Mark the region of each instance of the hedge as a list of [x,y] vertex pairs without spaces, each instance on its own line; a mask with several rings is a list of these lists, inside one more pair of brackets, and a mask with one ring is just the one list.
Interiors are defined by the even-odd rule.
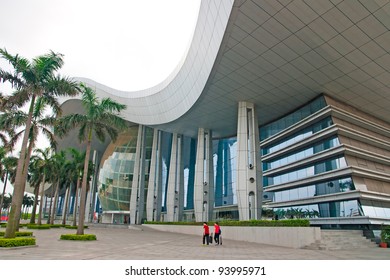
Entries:
[[58,224],[50,224],[50,227],[53,228],[57,228],[66,227],[66,225]]
[[12,247],[29,246],[36,245],[36,241],[35,238],[29,237],[19,237],[17,238],[0,238],[0,247]]
[[[15,232],[15,236],[17,237],[26,236],[32,236],[33,234],[33,232]],[[5,232],[0,232],[0,237],[5,235]]]
[[[268,227],[309,227],[310,223],[308,219],[287,219],[285,220],[254,220],[246,221],[230,220],[218,221],[220,226],[245,226]],[[155,224],[176,225],[202,225],[204,222],[157,222],[145,221],[145,224]],[[208,224],[214,224],[214,222],[208,222]]]
[[[69,225],[64,227],[67,229],[76,229],[79,227],[77,226],[71,226]],[[84,226],[84,229],[87,229],[88,227],[89,226]]]
[[81,235],[73,234],[64,234],[60,236],[61,241],[62,240],[68,240],[85,241],[90,241],[97,240],[96,235],[92,234],[85,234]]
[[49,229],[51,228],[50,224],[44,224],[40,225],[34,224],[31,224],[27,225],[27,228],[30,229]]

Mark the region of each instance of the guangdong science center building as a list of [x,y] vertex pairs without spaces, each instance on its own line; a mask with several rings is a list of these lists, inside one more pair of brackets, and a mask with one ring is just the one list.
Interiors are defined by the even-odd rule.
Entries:
[[[94,143],[94,160],[97,170],[91,201],[96,201],[103,223],[123,223],[138,224],[144,221],[208,221],[222,219],[248,220],[265,218],[270,213],[275,218],[308,218],[311,224],[329,228],[356,228],[390,223],[390,1],[358,0],[287,1],[265,0],[230,1],[222,0],[201,0],[199,16],[191,43],[184,58],[168,78],[152,88],[135,92],[120,91],[87,79],[79,79],[95,89],[99,97],[109,97],[128,106],[120,115],[129,122],[129,129],[120,135],[116,142]],[[67,99],[61,104],[65,114],[82,109],[79,99]],[[75,137],[69,134],[59,146],[77,146]],[[73,192],[62,195],[61,202],[68,195],[73,196]]]

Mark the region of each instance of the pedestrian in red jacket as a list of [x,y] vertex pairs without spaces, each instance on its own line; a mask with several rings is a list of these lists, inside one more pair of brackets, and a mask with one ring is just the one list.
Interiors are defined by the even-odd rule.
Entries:
[[207,242],[207,245],[209,245],[209,236],[210,234],[209,227],[205,221],[203,224],[203,244],[204,246]]
[[219,222],[215,222],[214,227],[214,240],[216,244],[214,245],[219,245],[220,243],[220,234],[221,232],[220,227],[218,223]]

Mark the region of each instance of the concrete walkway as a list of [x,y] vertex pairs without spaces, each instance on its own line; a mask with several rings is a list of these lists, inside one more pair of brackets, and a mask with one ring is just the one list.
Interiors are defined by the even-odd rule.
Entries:
[[201,236],[191,235],[184,235],[157,231],[140,226],[132,229],[120,227],[101,228],[92,226],[84,232],[95,234],[98,240],[88,242],[59,240],[61,234],[68,233],[75,233],[75,230],[66,229],[32,230],[37,241],[37,246],[26,248],[16,248],[10,249],[0,248],[0,260],[169,260],[173,259],[180,260],[265,260],[390,260],[390,249],[376,248],[361,250],[339,251],[331,251],[295,249],[245,242],[229,240],[224,240],[223,246],[201,246]]

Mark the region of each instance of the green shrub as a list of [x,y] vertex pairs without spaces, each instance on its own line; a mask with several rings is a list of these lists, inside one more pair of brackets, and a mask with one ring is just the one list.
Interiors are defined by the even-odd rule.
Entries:
[[52,228],[58,228],[65,227],[65,225],[59,224],[53,224],[49,226]]
[[[65,228],[68,229],[77,229],[78,227],[79,226],[74,226],[66,225]],[[87,229],[88,227],[89,226],[84,226],[84,229]]]
[[[32,236],[33,234],[33,232],[15,232],[15,236],[17,237],[26,236]],[[5,235],[5,232],[0,232],[0,237]]]
[[381,236],[380,234],[381,240],[383,242],[389,242],[390,240],[390,226],[383,226],[382,224],[381,232]]
[[96,237],[96,235],[92,234],[85,234],[81,235],[73,234],[64,234],[60,236],[61,241],[62,240],[69,240],[84,241],[88,241],[97,240]]
[[14,247],[27,246],[36,245],[36,241],[35,238],[29,237],[18,237],[16,238],[0,238],[0,247]]
[[[306,219],[288,219],[284,220],[252,220],[248,221],[228,220],[220,221],[218,222],[220,226],[245,226],[268,227],[310,227],[310,222]],[[176,225],[202,225],[202,222],[156,222],[146,221],[145,224],[155,224]],[[214,222],[208,222],[208,224],[214,224]]]
[[34,224],[30,224],[26,226],[28,227],[26,228],[31,229],[40,229],[38,230],[45,229],[49,229],[52,227],[48,224],[44,224],[40,225]]

